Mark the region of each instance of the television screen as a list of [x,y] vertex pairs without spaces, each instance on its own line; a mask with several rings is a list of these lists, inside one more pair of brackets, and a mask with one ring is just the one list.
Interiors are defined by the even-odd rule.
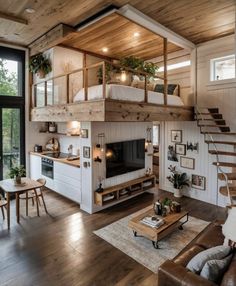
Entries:
[[134,171],[145,168],[145,139],[137,139],[139,140],[126,141],[106,144],[106,178],[115,176]]

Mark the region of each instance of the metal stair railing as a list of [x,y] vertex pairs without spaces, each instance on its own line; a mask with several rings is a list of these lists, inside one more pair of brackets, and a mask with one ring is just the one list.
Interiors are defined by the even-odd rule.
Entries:
[[[210,133],[208,131],[204,131],[206,132],[204,136],[207,134],[213,146],[215,151],[216,151],[216,158],[218,171],[220,171],[223,175],[225,179],[226,185],[228,196],[229,201],[230,205],[233,205],[233,201],[231,196],[230,193],[228,178],[226,174],[221,167],[219,163],[219,159],[218,150],[213,138],[212,134],[208,134]],[[204,122],[206,121],[201,112],[199,109],[198,105],[195,105],[195,113],[198,120],[198,115],[200,115],[200,120]],[[218,203],[218,194],[219,190],[217,190],[217,205]]]

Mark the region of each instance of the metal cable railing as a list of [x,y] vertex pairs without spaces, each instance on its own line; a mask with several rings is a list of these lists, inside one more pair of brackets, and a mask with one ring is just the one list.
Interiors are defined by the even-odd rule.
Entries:
[[[213,138],[213,136],[207,131],[205,131],[209,138],[213,146],[216,153],[216,159],[217,163],[216,164],[219,172],[220,171],[222,173],[225,179],[227,191],[229,201],[230,205],[233,205],[232,196],[231,198],[230,192],[228,178],[226,174],[223,169],[222,169],[220,165],[219,160],[218,150]],[[195,107],[195,112],[198,120],[198,115],[200,115],[200,120],[204,122],[206,121],[204,117],[202,115],[201,111],[200,111],[198,106],[196,104]],[[217,204],[218,202],[218,189],[217,191]],[[217,128],[217,125],[216,126]]]

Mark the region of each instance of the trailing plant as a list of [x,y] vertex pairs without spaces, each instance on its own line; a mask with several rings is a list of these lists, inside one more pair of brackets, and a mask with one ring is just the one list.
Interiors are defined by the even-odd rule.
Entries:
[[181,173],[176,170],[176,166],[173,167],[171,164],[168,168],[170,170],[171,174],[170,176],[167,176],[167,179],[172,183],[174,188],[178,189],[182,189],[185,186],[189,186],[189,180],[186,173]]
[[26,175],[26,171],[24,166],[23,165],[19,165],[21,166],[11,167],[10,170],[9,174],[10,178],[19,177],[25,177]]
[[[110,81],[111,79],[111,72],[115,71],[116,70],[111,64],[107,63],[105,63],[105,76],[106,82]],[[100,66],[97,72],[98,83],[101,84],[103,83],[103,66]]]
[[52,70],[52,68],[50,60],[45,56],[41,53],[31,57],[30,60],[29,65],[29,69],[32,73],[37,74],[41,72],[45,75],[51,72]]

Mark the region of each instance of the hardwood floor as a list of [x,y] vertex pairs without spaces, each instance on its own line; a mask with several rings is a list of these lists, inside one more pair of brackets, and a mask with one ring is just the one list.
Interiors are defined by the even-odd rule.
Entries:
[[[93,215],[88,214],[80,210],[76,204],[50,191],[46,191],[45,198],[50,216],[45,214],[43,207],[40,208],[41,217],[36,216],[36,207],[32,207],[30,202],[29,217],[25,216],[24,202],[21,207],[21,222],[19,226],[14,219],[14,200],[12,204],[12,212],[11,229],[8,233],[6,221],[0,220],[0,285],[35,286],[81,286],[108,286],[139,285],[148,286],[157,285],[157,277],[149,270],[138,263],[128,256],[94,234],[93,231],[124,217],[149,205],[159,198],[171,197],[170,193],[156,190],[154,194],[146,193],[123,203]],[[181,198],[183,208],[189,211],[191,215],[209,221],[219,218],[224,218],[226,210],[206,203],[188,198]]]

